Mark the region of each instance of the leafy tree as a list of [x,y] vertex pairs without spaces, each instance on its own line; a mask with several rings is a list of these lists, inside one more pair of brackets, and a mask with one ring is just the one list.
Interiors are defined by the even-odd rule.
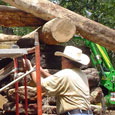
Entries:
[[0,5],[8,5],[6,3],[0,0]]
[[73,11],[89,18],[96,21],[97,22],[101,23],[105,25],[114,29],[115,29],[115,12],[114,14],[115,10],[115,0],[59,0],[61,6],[62,5],[64,7],[69,9]]
[[10,6],[10,4],[6,3],[1,0],[0,1],[0,5],[3,5]]
[[14,34],[17,35],[18,35],[22,36],[27,34],[33,31],[33,28],[31,27],[14,27],[13,30]]
[[[62,6],[75,12],[90,19],[100,23],[111,28],[115,29],[115,0],[59,0],[59,4]],[[115,67],[114,64],[115,66],[115,53],[111,51],[108,51],[108,53],[112,62],[114,67]],[[76,42],[78,46],[78,42],[79,44],[83,44],[83,41],[80,42],[78,39],[78,41],[73,39],[74,40],[71,40],[68,44],[72,43],[70,44],[74,45],[72,44]]]

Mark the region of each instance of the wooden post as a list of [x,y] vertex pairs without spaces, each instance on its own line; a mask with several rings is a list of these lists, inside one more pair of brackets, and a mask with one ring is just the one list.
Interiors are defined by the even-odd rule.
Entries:
[[[16,115],[19,115],[19,102],[18,89],[18,82],[15,83],[15,88],[16,100]],[[14,67],[16,70],[14,73],[14,79],[18,78],[17,77],[17,73],[18,73],[17,69],[18,65],[17,62],[17,58],[14,58]]]
[[41,90],[41,85],[40,72],[40,50],[38,37],[38,33],[36,31],[35,38],[35,51],[36,65],[36,69],[37,83],[37,99],[38,111],[38,115],[42,115],[42,103]]
[[[27,92],[27,81],[26,77],[24,77],[24,81],[25,91],[25,115],[28,115],[28,105]],[[26,60],[26,55],[24,55],[24,60]],[[24,72],[26,72],[26,67],[24,67]]]

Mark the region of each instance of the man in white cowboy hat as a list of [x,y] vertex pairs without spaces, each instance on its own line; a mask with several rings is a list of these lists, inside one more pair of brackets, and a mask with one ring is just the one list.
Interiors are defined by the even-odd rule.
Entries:
[[[56,96],[57,100],[56,99],[57,109],[57,114],[62,115],[93,115],[92,110],[91,112],[89,97],[90,95],[88,81],[87,76],[80,70],[80,66],[89,64],[90,60],[88,56],[82,53],[82,50],[73,46],[66,46],[64,50],[64,52],[58,52],[60,51],[55,52],[55,56],[61,56],[62,58],[62,63],[61,61],[62,66],[62,70],[61,70],[53,75],[52,75],[47,72],[43,70],[45,69],[40,68],[41,73],[45,75],[47,77],[43,79],[41,79],[41,84],[43,92],[44,91],[51,96]],[[35,82],[36,82],[36,76],[35,72],[32,72],[32,77]],[[30,62],[28,60],[27,64],[30,70],[32,67],[32,66]]]

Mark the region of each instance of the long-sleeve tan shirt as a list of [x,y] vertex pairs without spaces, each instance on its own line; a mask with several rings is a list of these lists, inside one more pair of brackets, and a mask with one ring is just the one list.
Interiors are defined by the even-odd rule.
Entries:
[[90,95],[89,91],[89,87],[87,77],[80,69],[66,69],[62,70],[53,75],[52,75],[47,78],[41,80],[41,84],[44,91],[51,96],[56,96],[57,100],[56,99],[57,105],[57,112],[58,114],[63,113],[70,110],[77,109],[88,110],[90,109],[90,105],[89,96]]

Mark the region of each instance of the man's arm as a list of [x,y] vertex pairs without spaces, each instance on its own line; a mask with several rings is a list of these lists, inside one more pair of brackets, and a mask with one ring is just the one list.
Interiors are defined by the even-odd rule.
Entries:
[[[28,69],[26,70],[31,70],[33,67],[30,61],[31,60],[25,59],[27,60],[23,60],[24,66]],[[49,72],[45,70],[41,67],[40,68],[41,75],[42,73],[44,78],[45,78],[51,75]],[[31,75],[34,82],[37,83],[36,78],[36,71],[32,72],[31,71]]]
[[51,74],[47,71],[41,67],[40,68],[41,75],[42,73],[44,78],[45,78],[49,76],[51,76]]

